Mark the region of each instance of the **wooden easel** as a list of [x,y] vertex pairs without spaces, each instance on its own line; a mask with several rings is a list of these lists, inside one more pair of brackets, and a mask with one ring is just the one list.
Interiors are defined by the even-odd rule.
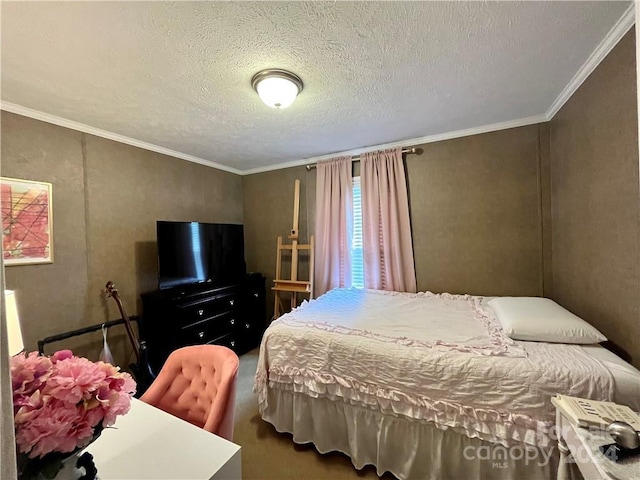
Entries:
[[[298,231],[299,222],[300,180],[296,179],[294,190],[294,201],[293,224],[290,235],[287,237],[293,241],[290,245],[283,244],[283,236],[277,236],[277,247],[276,270],[274,285],[271,289],[275,292],[274,309],[274,319],[279,317],[284,310],[281,295],[282,292],[290,292],[291,310],[297,306],[297,293],[308,293],[311,299],[313,295],[314,261],[314,237],[310,236],[310,244],[299,244],[299,229]],[[309,255],[309,280],[298,280],[298,272],[299,250],[307,250]],[[291,250],[291,266],[290,279],[281,279],[281,272],[282,252],[285,250]]]

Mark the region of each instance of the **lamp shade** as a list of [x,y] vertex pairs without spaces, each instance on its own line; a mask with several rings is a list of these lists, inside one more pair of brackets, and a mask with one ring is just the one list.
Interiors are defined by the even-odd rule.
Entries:
[[9,355],[15,355],[21,352],[24,348],[18,312],[15,292],[10,290],[5,290],[5,310],[8,341]]
[[257,73],[252,80],[252,85],[263,102],[270,107],[279,109],[286,108],[292,104],[303,88],[302,80],[296,75],[287,71],[275,69],[269,69]]

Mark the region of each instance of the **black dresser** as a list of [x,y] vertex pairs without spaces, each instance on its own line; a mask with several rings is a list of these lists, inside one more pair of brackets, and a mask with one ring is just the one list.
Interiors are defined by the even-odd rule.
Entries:
[[204,285],[153,291],[142,295],[143,312],[139,322],[141,340],[146,343],[149,362],[154,372],[157,373],[170,353],[174,350],[183,346],[203,344],[216,344],[226,346],[241,354],[258,346],[265,329],[266,306],[265,301],[265,278],[259,274],[249,274],[243,283],[213,287]]

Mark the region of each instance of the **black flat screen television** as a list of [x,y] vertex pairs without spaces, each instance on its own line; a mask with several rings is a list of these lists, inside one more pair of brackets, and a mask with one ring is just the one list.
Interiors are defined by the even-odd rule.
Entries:
[[227,285],[241,282],[245,278],[246,269],[244,257],[243,225],[189,222],[157,221],[158,265],[158,285],[161,290],[184,285],[207,284],[214,286]]

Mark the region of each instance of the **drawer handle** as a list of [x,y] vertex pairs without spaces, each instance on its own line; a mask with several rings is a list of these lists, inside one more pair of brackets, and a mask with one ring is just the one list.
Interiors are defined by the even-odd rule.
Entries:
[[236,341],[234,340],[233,339],[230,343],[231,346],[234,347],[235,347]]
[[235,301],[236,300],[233,299],[229,300],[230,307],[231,306],[233,306],[235,302]]
[[233,319],[230,319],[230,323],[231,325],[235,325],[235,319],[231,318]]
[[203,309],[199,309],[198,311],[198,315],[201,316],[204,314],[204,310]]
[[202,337],[203,339],[205,335],[204,331],[200,331],[199,333],[198,331],[198,337],[202,339]]

